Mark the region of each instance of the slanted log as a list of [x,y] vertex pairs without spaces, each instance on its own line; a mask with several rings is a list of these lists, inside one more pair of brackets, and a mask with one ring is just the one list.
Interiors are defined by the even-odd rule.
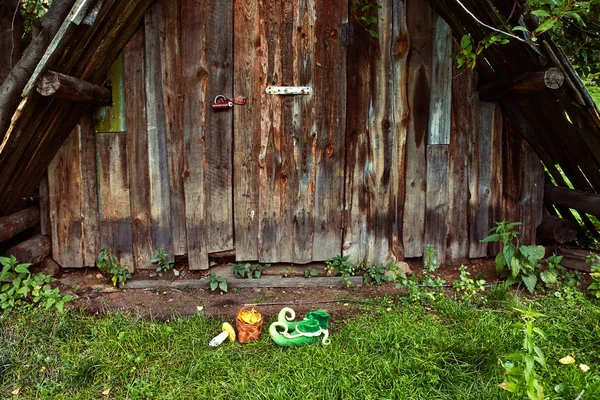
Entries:
[[546,215],[537,229],[537,237],[542,244],[552,246],[559,244],[564,244],[572,241],[576,238],[578,230],[577,224],[570,220],[564,219],[549,215]]
[[37,83],[37,92],[44,96],[52,96],[62,99],[86,104],[99,105],[110,105],[112,102],[112,97],[110,89],[81,80],[71,76],[52,71],[47,71]]
[[549,185],[545,185],[545,192],[544,194],[546,203],[551,203],[555,205],[571,208],[581,212],[587,213],[596,216],[600,217],[600,194],[590,193],[587,192]]
[[35,207],[31,207],[23,210],[2,218],[0,218],[0,242],[7,240],[13,237],[17,234],[35,226],[40,222],[40,211]]
[[524,74],[510,80],[504,80],[485,85],[479,88],[480,99],[484,101],[494,101],[508,95],[519,94],[532,94],[546,89],[555,90],[559,89],[563,84],[565,80],[564,73],[558,68],[550,68],[536,72]]
[[585,272],[590,272],[591,268],[590,264],[586,262],[587,257],[592,253],[598,254],[598,252],[593,252],[590,250],[564,246],[560,246],[562,247],[557,248],[556,253],[563,257],[561,264],[563,266],[570,269],[573,269]]
[[27,263],[36,264],[41,262],[50,255],[51,249],[51,241],[49,237],[44,235],[37,235],[11,248],[7,251],[7,255],[13,255],[21,263]]

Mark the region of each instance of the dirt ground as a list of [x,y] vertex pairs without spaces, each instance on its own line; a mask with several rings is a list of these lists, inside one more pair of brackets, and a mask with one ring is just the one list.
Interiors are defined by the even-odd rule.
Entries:
[[[152,318],[165,321],[174,317],[192,315],[200,311],[225,320],[234,320],[237,313],[244,304],[274,302],[283,304],[256,306],[267,319],[277,314],[282,307],[289,304],[300,314],[319,308],[328,311],[334,319],[343,319],[357,313],[366,313],[370,307],[380,306],[360,304],[351,301],[360,299],[387,298],[392,302],[402,290],[396,288],[394,282],[379,286],[366,286],[345,288],[337,287],[303,288],[274,288],[230,289],[228,293],[213,292],[207,289],[191,289],[187,290],[169,289],[164,290],[132,289],[116,289],[109,285],[108,280],[94,268],[78,270],[68,270],[63,272],[61,279],[63,291],[72,292],[77,297],[67,305],[71,308],[80,308],[91,314],[97,314],[115,310],[127,310],[141,315],[145,318]],[[203,279],[209,272],[188,271],[185,265],[180,264],[175,267],[181,271],[180,277],[175,277],[172,272],[160,273],[153,271],[136,271],[131,279],[160,280]],[[496,281],[497,276],[493,259],[471,260],[469,271],[474,277],[481,273],[488,282]],[[446,280],[449,285],[459,276],[458,265],[441,267],[435,274]],[[409,260],[408,264],[413,271],[420,273],[422,266],[422,260]],[[299,302],[311,302],[307,304],[294,304]],[[324,302],[345,299],[339,302]]]

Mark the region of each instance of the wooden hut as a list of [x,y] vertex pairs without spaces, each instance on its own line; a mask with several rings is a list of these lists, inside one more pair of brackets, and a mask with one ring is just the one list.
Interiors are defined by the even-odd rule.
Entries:
[[[379,0],[378,23],[365,28],[352,14],[348,0],[207,0],[113,1],[90,2],[96,13],[93,23],[70,27],[73,32],[42,70],[60,73],[45,76],[46,84],[38,80],[38,92],[29,92],[0,151],[0,165],[11,173],[2,190],[30,193],[40,180],[42,233],[51,237],[53,259],[65,268],[92,266],[101,247],[113,248],[121,264],[131,270],[151,268],[150,258],[160,248],[172,256],[187,255],[190,269],[208,269],[210,255],[232,254],[237,261],[305,264],[347,254],[352,261],[373,264],[422,256],[427,245],[433,245],[440,260],[449,263],[488,256],[498,249],[481,242],[496,220],[522,221],[522,242],[533,243],[544,214],[545,169],[559,186],[568,187],[559,170],[568,176],[576,189],[595,194],[600,187],[600,118],[581,83],[555,45],[546,37],[536,47],[517,42],[484,51],[476,71],[457,72],[451,55],[456,49],[453,39],[469,31],[476,39],[487,32],[451,0]],[[62,75],[111,88],[110,106],[93,106],[59,96]],[[463,1],[479,18],[493,25],[510,14],[511,0]],[[553,188],[547,188],[546,210],[574,219]],[[0,202],[4,214],[18,210],[20,201],[4,198]],[[100,105],[101,90],[91,96]],[[13,148],[20,158],[5,153]]]

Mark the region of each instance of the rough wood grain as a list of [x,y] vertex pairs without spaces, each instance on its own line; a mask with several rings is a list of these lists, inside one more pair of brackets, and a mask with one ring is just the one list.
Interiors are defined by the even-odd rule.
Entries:
[[[184,179],[188,260],[190,269],[208,269],[205,181],[206,167],[206,124],[209,99],[206,90],[208,83],[208,68],[206,55],[207,25],[207,13],[213,16],[216,11],[213,2],[209,1],[199,4],[192,0],[182,0],[181,7],[182,29],[182,82],[184,90],[183,109],[183,125],[185,166]],[[206,12],[203,8],[210,5]]]
[[521,138],[515,130],[511,121],[507,116],[503,116],[503,136],[502,159],[503,170],[502,207],[502,219],[511,222],[515,222],[520,220],[520,209],[519,204],[521,196],[521,177],[520,168],[515,167],[521,165],[522,161],[521,152]]
[[37,235],[7,250],[6,255],[14,255],[19,262],[35,264],[42,262],[46,257],[50,255],[51,249],[51,239],[44,235]]
[[83,261],[83,266],[94,266],[98,254],[100,250],[99,213],[98,202],[98,188],[97,177],[95,137],[92,124],[92,118],[88,113],[84,113],[79,122],[79,140],[81,187],[81,202]]
[[102,86],[89,83],[73,77],[52,71],[47,71],[41,78],[37,85],[37,92],[44,96],[53,96],[57,98],[88,104],[99,105],[109,105],[112,101],[111,90]]
[[409,58],[409,67],[408,90],[409,123],[406,142],[405,201],[403,216],[403,226],[402,230],[405,258],[422,257],[424,248],[423,242],[425,225],[426,173],[426,156],[427,134],[429,119],[430,84],[432,59],[432,50],[433,12],[428,3],[417,0],[408,0],[407,5],[407,12],[408,28],[411,42]]
[[25,230],[33,227],[40,223],[40,210],[36,207],[30,207],[5,217],[0,218],[0,242],[5,241],[13,237],[19,233]]
[[148,160],[151,230],[153,249],[153,253],[160,249],[167,253],[170,262],[174,262],[174,255],[172,243],[171,218],[171,197],[169,187],[169,175],[167,155],[165,112],[163,100],[163,93],[160,45],[160,32],[161,8],[158,2],[148,10],[144,19],[144,81],[146,96],[146,115],[148,143],[147,149]]
[[365,261],[374,265],[403,258],[401,236],[404,189],[403,181],[404,161],[404,143],[406,139],[408,122],[407,95],[407,86],[409,38],[405,18],[406,14],[405,3],[397,1],[384,1],[378,12],[380,21],[386,21],[378,24],[378,39],[371,38],[360,28],[356,34],[355,45],[349,48],[348,94],[354,101],[350,102],[348,111],[346,203],[350,214],[342,251],[355,262]]
[[130,184],[127,159],[127,134],[119,133],[104,133],[96,135],[96,143],[98,174],[99,216],[99,225],[101,241],[101,247],[107,247],[112,249],[119,264],[130,271],[134,270],[134,263],[132,237],[132,222],[130,196]]
[[450,140],[451,125],[452,71],[452,32],[450,26],[446,23],[442,17],[436,14],[433,37],[433,62],[431,80],[430,115],[428,137],[428,144],[432,145],[439,144],[449,144]]
[[182,104],[183,96],[182,91],[181,70],[182,66],[181,61],[181,21],[180,16],[181,0],[160,0],[161,11],[160,28],[161,41],[160,46],[162,82],[162,92],[165,115],[165,120],[168,166],[169,170],[169,187],[171,195],[171,223],[173,251],[174,255],[182,255],[186,253],[185,197],[183,184],[184,160],[182,121]]
[[312,247],[312,261],[322,261],[340,254],[342,242],[342,230],[340,224],[344,190],[344,173],[345,141],[347,93],[347,49],[340,43],[341,27],[340,22],[348,19],[348,8],[332,6],[328,0],[317,0],[316,7],[318,12],[315,30],[316,43],[314,60],[316,64],[315,73],[314,95],[316,108],[314,118],[317,131],[315,173],[314,237]]
[[470,258],[488,257],[488,244],[480,241],[487,236],[490,227],[490,200],[492,193],[492,167],[491,162],[493,153],[492,140],[494,133],[497,107],[494,103],[480,102],[473,108],[476,114],[474,129],[470,132],[469,159],[469,190],[470,194],[469,205],[469,236],[470,240],[469,253]]
[[264,38],[262,32],[265,24],[260,22],[259,0],[234,0],[234,36],[234,51],[237,66],[234,70],[234,94],[246,96],[247,104],[242,107],[234,107],[234,151],[233,206],[235,218],[235,238],[236,260],[241,261],[258,260],[259,196],[258,173],[259,166],[257,162],[260,149],[260,121],[256,116],[261,114],[261,102],[262,90],[254,90],[266,85],[266,79],[261,73],[261,47]]
[[449,151],[449,167],[448,182],[449,196],[447,250],[447,260],[451,262],[462,262],[469,258],[469,226],[468,213],[469,191],[468,168],[469,140],[473,137],[472,132],[475,128],[473,121],[473,112],[476,81],[477,77],[475,72],[468,69],[460,74],[454,66],[454,78],[452,83],[451,132]]
[[49,199],[53,258],[60,264],[68,268],[78,268],[84,266],[83,251],[82,197],[81,193],[82,179],[81,175],[80,126],[77,125],[54,158],[48,169]]
[[39,190],[39,209],[40,217],[39,215],[40,231],[41,234],[50,236],[51,232],[50,212],[49,199],[49,194],[48,177],[47,172],[43,177],[38,186]]
[[447,221],[449,202],[448,171],[449,161],[448,146],[444,145],[427,145],[427,186],[424,242],[426,246],[431,245],[435,250],[438,262],[441,264],[445,263],[447,243],[447,234],[448,230]]
[[144,29],[140,28],[129,43],[124,52],[124,79],[126,91],[125,104],[125,111],[127,122],[127,153],[129,180],[129,189],[128,194],[131,212],[133,253],[135,268],[142,269],[154,268],[150,260],[153,255],[151,197],[150,193],[149,148],[148,122],[146,116],[147,102],[145,80],[145,60]]
[[[495,226],[495,222],[503,221],[503,189],[504,185],[503,164],[503,137],[504,131],[503,127],[504,113],[498,104],[495,108],[491,142],[492,149],[490,162],[491,164],[491,177],[489,209],[489,223],[490,229]],[[490,243],[488,247],[488,255],[494,256],[502,250],[502,243]]]
[[543,166],[539,159],[531,147],[528,143],[522,140],[522,148],[523,162],[521,166],[522,170],[522,192],[523,194],[520,207],[521,211],[521,216],[520,220],[523,224],[521,227],[521,242],[525,245],[536,244],[536,230],[542,221],[543,215],[544,187],[544,180],[545,174]]

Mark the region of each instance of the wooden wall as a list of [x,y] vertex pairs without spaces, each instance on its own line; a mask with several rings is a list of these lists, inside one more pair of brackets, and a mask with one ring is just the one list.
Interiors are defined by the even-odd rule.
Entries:
[[[441,261],[455,262],[487,256],[492,249],[480,242],[495,221],[505,219],[526,221],[525,242],[535,241],[535,227],[542,215],[543,167],[528,145],[514,133],[498,105],[478,101],[476,73],[453,70],[451,30],[445,22],[420,0],[381,0],[376,39],[357,25],[352,46],[341,43],[342,24],[349,20],[347,0],[272,1],[248,0],[161,0],[149,10],[140,29],[124,50],[122,77],[125,97],[124,124],[97,124],[94,132],[89,116],[81,120],[48,169],[50,209],[54,259],[65,267],[91,266],[100,247],[111,246],[127,269],[152,268],[149,259],[160,248],[172,256],[188,254],[190,269],[208,269],[208,254],[234,250],[239,261],[306,263],[345,254],[355,262],[379,263],[422,256],[427,244],[433,244]],[[217,94],[246,97],[247,104],[222,113],[213,111],[210,104]],[[312,86],[312,96],[274,96],[264,93],[268,85]],[[118,110],[100,110],[101,115],[119,116]],[[101,126],[121,126],[125,129],[102,129]]]

